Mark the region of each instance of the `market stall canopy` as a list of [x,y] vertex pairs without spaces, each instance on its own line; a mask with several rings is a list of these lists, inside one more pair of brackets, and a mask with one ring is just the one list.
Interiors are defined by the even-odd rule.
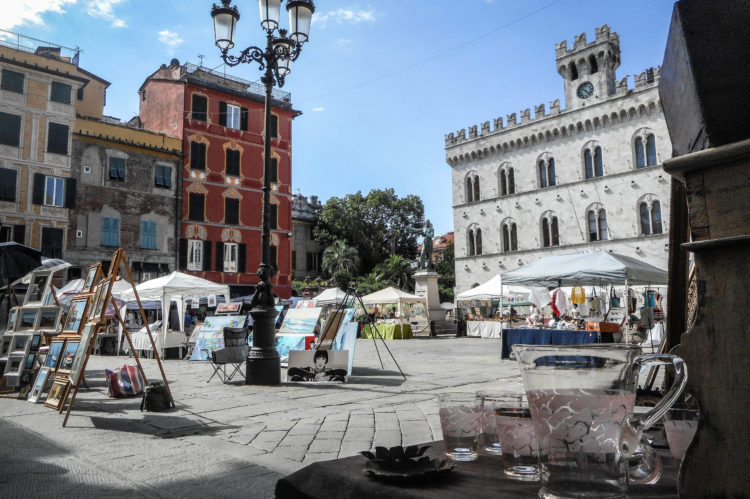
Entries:
[[493,278],[479,286],[472,288],[457,295],[456,300],[484,299],[490,299],[494,298],[498,299],[502,296],[506,298],[510,297],[525,298],[528,296],[528,290],[518,286],[511,286],[503,285],[501,275],[497,274]]
[[15,242],[0,243],[0,287],[4,287],[27,274],[40,266],[41,262],[41,253],[37,250]]
[[667,273],[662,270],[637,259],[613,253],[597,251],[589,251],[570,254],[549,256],[502,274],[502,279],[505,284],[554,287],[562,286],[623,284],[627,281],[628,285],[667,285]]
[[328,288],[313,298],[315,300],[316,306],[328,305],[333,304],[338,304],[342,302],[347,294],[346,292],[338,288]]
[[411,303],[425,303],[425,298],[411,294],[393,287],[389,287],[362,297],[363,304],[385,304],[396,303],[400,304]]
[[440,308],[444,310],[451,310],[455,309],[455,307],[454,303],[448,302],[443,302],[440,304]]

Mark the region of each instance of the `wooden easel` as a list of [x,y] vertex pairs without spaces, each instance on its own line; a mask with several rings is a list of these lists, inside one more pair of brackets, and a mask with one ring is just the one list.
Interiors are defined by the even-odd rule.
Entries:
[[[108,317],[115,317],[123,328],[123,332],[125,336],[144,383],[148,384],[148,380],[143,369],[127,328],[112,297],[108,295],[101,316],[95,319],[98,323],[92,340],[88,347],[81,369],[81,373],[73,391],[62,426],[66,425],[81,383],[84,378],[86,366],[98,333]],[[154,353],[154,357],[159,367],[162,379],[169,395],[172,407],[175,405],[156,345],[152,336],[148,321],[135,285],[132,274],[129,268],[129,263],[124,249],[120,248],[114,253],[108,278],[117,279],[120,265],[124,263],[126,272],[130,282]],[[59,412],[62,413],[72,384],[70,382],[63,397]],[[106,316],[106,309],[111,303],[115,311],[114,316]]]

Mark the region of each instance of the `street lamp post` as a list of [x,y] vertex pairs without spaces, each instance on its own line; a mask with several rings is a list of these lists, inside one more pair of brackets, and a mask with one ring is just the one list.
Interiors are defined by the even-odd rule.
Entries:
[[246,369],[246,384],[263,385],[280,385],[280,359],[275,347],[275,321],[277,314],[270,278],[275,270],[270,263],[270,231],[271,117],[272,91],[275,84],[283,88],[285,77],[290,73],[290,64],[299,57],[302,46],[308,39],[314,5],[311,0],[287,0],[286,8],[289,14],[289,37],[286,30],[279,28],[279,15],[282,0],[259,0],[261,27],[266,33],[266,50],[255,46],[247,47],[237,56],[229,55],[228,51],[234,47],[235,28],[240,16],[236,6],[230,6],[232,0],[221,0],[222,6],[214,4],[211,12],[214,22],[216,46],[221,50],[221,57],[228,66],[235,66],[241,63],[258,63],[261,71],[266,70],[261,80],[265,87],[264,181],[263,190],[262,238],[261,262],[257,272],[260,281],[253,296],[250,313],[253,319],[253,346],[249,353]]

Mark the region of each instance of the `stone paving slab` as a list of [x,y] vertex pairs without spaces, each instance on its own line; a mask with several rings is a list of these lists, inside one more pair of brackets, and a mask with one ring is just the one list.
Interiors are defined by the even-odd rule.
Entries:
[[[86,375],[90,389],[81,389],[66,429],[60,427],[63,416],[41,404],[0,398],[0,429],[5,437],[0,452],[6,465],[0,467],[0,496],[123,497],[272,497],[277,479],[313,462],[346,457],[376,446],[410,445],[442,438],[435,394],[445,391],[473,392],[481,389],[523,390],[516,363],[500,360],[500,340],[440,337],[387,342],[408,378],[405,382],[381,344],[380,349],[386,369],[381,369],[372,340],[357,340],[353,373],[346,384],[306,384],[284,383],[276,387],[247,386],[242,383],[223,384],[216,378],[206,383],[212,372],[208,363],[164,360],[164,368],[178,407],[165,413],[142,413],[139,409],[140,399],[108,399],[103,372],[134,360],[126,357],[95,356],[90,359]],[[149,379],[160,379],[156,361],[144,358],[143,365]]]

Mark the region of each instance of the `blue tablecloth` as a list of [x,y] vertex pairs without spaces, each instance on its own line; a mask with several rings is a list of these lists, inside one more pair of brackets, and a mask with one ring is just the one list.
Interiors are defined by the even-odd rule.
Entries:
[[503,329],[502,350],[501,358],[508,358],[513,344],[547,345],[596,343],[598,339],[598,333],[589,331],[579,331],[548,329]]

